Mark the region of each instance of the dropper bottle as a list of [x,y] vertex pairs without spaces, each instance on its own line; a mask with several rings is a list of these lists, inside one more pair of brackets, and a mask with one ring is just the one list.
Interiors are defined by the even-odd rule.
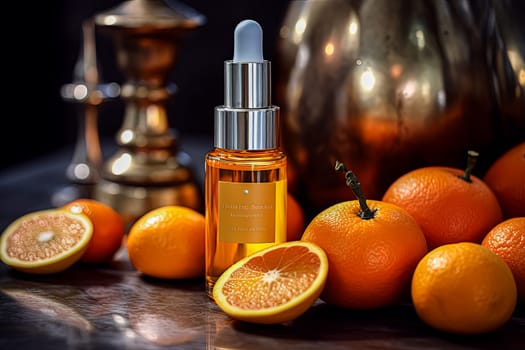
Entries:
[[234,34],[234,53],[233,60],[224,61],[224,105],[215,107],[214,149],[207,153],[205,159],[206,273],[206,292],[211,297],[214,284],[217,279],[227,268],[240,259],[263,248],[286,240],[286,211],[287,193],[286,156],[280,146],[280,108],[271,104],[271,62],[263,58],[262,41],[263,34],[261,26],[254,20],[244,20],[236,26]]

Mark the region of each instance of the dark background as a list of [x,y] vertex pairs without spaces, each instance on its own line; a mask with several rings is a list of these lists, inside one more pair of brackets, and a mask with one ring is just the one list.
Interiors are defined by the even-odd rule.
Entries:
[[[10,4],[10,10],[4,12],[2,48],[3,64],[2,80],[3,90],[3,106],[0,119],[2,134],[0,138],[0,170],[67,147],[73,149],[77,134],[77,113],[76,106],[63,100],[60,95],[60,86],[73,81],[73,69],[78,56],[82,39],[81,22],[124,2],[112,0],[55,0],[53,1],[19,2]],[[167,108],[170,126],[179,131],[181,136],[195,134],[212,136],[213,118],[213,108],[223,103],[223,61],[233,57],[233,32],[237,23],[244,19],[254,19],[260,23],[264,31],[264,57],[274,62],[277,36],[289,2],[280,0],[225,0],[221,1],[199,0],[187,0],[183,2],[207,17],[204,25],[188,33],[181,46],[176,64],[169,77],[178,87],[178,91],[168,104]],[[97,30],[97,56],[100,67],[102,81],[124,83],[124,77],[117,67],[112,38]],[[123,119],[123,102],[117,99],[103,104],[99,110],[98,124],[101,139],[113,139]]]

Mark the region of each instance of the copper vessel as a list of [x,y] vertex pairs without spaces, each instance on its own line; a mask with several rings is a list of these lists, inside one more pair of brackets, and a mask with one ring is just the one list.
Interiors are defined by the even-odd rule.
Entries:
[[444,165],[464,168],[467,150],[473,149],[482,154],[475,173],[481,175],[495,158],[510,146],[525,138],[525,83],[523,25],[519,33],[519,20],[507,1],[493,6],[491,1],[434,1],[344,0],[314,1],[291,1],[280,31],[277,54],[276,101],[282,107],[283,127],[283,143],[289,158],[290,188],[312,214],[336,202],[354,199],[345,182],[334,170],[335,160],[343,161],[358,177],[368,199],[379,199],[392,181],[409,170],[428,165]]

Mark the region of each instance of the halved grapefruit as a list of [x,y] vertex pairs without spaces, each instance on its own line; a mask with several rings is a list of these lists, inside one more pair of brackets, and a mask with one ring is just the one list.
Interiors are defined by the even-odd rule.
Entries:
[[93,233],[93,227],[89,218],[83,214],[77,214],[58,209],[47,209],[26,214],[13,221],[3,232],[0,241],[0,258],[7,265],[17,270],[29,273],[40,274],[46,274],[60,272],[66,269],[79,260],[87,248]]
[[328,271],[328,261],[325,252],[314,243],[301,241],[292,241],[274,245],[252,254],[240,260],[228,268],[219,278],[213,288],[213,297],[218,306],[227,314],[235,319],[255,323],[270,324],[285,323],[298,317],[308,310],[318,298],[324,287]]

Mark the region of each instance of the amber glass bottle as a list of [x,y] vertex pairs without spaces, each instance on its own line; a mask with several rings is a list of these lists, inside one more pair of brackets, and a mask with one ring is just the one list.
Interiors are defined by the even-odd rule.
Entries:
[[235,44],[234,59],[225,61],[225,104],[215,108],[215,120],[214,149],[206,155],[205,164],[206,268],[206,291],[211,298],[215,281],[227,268],[240,259],[269,245],[286,241],[286,205],[287,193],[286,156],[279,144],[279,107],[271,105],[270,85],[271,69],[270,62],[262,58],[262,30],[256,21],[247,20],[239,23],[235,31]]

